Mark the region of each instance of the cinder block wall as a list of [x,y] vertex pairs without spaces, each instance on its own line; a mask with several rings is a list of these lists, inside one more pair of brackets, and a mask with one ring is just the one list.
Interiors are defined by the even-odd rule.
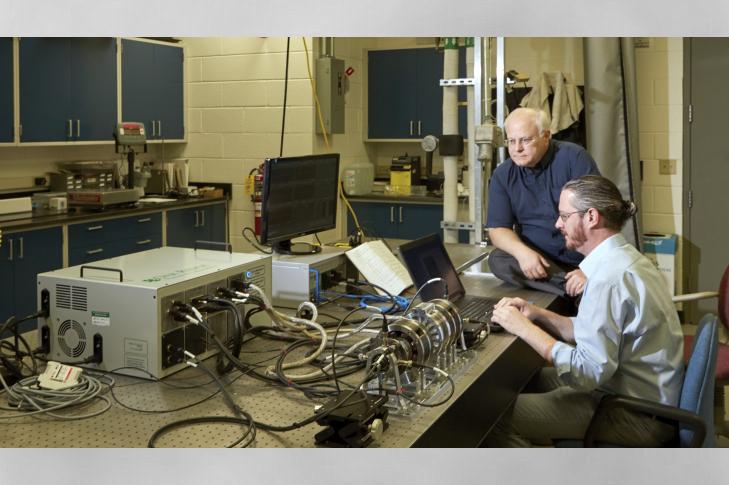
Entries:
[[[683,184],[682,161],[683,119],[682,115],[683,103],[682,85],[683,81],[683,40],[679,38],[649,38],[649,47],[635,49],[638,89],[638,108],[640,139],[640,157],[643,161],[642,208],[644,231],[677,234],[679,242],[676,266],[676,292],[680,294],[683,290],[682,252],[684,245],[682,229],[682,194]],[[677,172],[672,175],[659,175],[659,160],[672,160]]]
[[[243,227],[253,227],[253,205],[245,189],[246,176],[266,158],[280,155],[286,55],[286,38],[185,38],[188,93],[188,144],[174,156],[190,159],[191,181],[228,182],[233,184],[233,198],[230,211],[230,238],[235,251],[250,251],[250,246],[240,234]],[[342,153],[342,166],[366,159],[361,133],[362,108],[361,51],[358,39],[336,39],[333,54],[345,60],[345,65],[353,67],[355,73],[347,79],[345,99],[345,134],[329,136],[327,148],[323,136],[315,134],[315,107],[303,38],[291,37],[283,156],[294,156],[330,151]],[[342,237],[345,216],[340,203],[340,214],[338,228],[319,235],[324,242]],[[318,39],[306,38],[311,75],[315,76],[313,62],[319,51]]]

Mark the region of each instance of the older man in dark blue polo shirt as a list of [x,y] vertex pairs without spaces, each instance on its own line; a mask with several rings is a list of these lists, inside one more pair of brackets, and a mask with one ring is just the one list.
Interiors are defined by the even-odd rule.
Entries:
[[554,225],[558,212],[559,197],[564,184],[572,179],[589,174],[600,174],[595,162],[585,149],[573,143],[551,140],[547,113],[529,108],[517,108],[506,118],[505,125],[509,158],[495,169],[489,187],[488,221],[489,237],[496,249],[489,255],[489,264],[492,272],[501,279],[514,285],[530,287],[565,297],[575,297],[581,294],[585,283],[585,276],[577,267],[583,256],[566,248],[564,238]]

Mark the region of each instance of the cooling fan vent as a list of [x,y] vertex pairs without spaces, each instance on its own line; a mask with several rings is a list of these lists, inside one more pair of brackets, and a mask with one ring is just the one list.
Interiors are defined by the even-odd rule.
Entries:
[[58,308],[71,309],[81,311],[87,311],[87,288],[60,284],[56,284],[56,305]]
[[86,336],[83,326],[74,320],[66,320],[59,326],[57,338],[59,346],[65,355],[75,358],[80,356],[84,353],[86,346]]

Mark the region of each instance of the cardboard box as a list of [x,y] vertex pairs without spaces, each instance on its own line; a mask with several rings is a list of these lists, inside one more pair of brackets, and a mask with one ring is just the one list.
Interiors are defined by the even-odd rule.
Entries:
[[644,234],[642,238],[643,252],[655,265],[664,278],[671,297],[675,295],[675,283],[677,244],[677,235],[673,234],[662,234],[651,233]]

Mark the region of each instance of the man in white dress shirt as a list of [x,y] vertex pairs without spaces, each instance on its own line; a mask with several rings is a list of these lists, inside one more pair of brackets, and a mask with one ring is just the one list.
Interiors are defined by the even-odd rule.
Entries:
[[[675,406],[680,395],[684,374],[682,333],[674,305],[659,273],[653,264],[624,239],[620,231],[624,224],[636,211],[634,203],[624,200],[613,183],[601,176],[587,175],[568,182],[561,192],[556,226],[564,235],[567,247],[586,255],[579,268],[588,276],[577,317],[565,317],[533,305],[519,298],[504,298],[495,307],[492,319],[526,342],[552,366],[543,369],[487,439],[489,446],[528,446],[533,442],[543,443],[553,439],[582,439],[600,399],[606,394],[620,394]],[[610,414],[610,422],[598,435],[596,440],[633,446],[659,446],[675,438],[675,427],[642,415],[622,411]]]

